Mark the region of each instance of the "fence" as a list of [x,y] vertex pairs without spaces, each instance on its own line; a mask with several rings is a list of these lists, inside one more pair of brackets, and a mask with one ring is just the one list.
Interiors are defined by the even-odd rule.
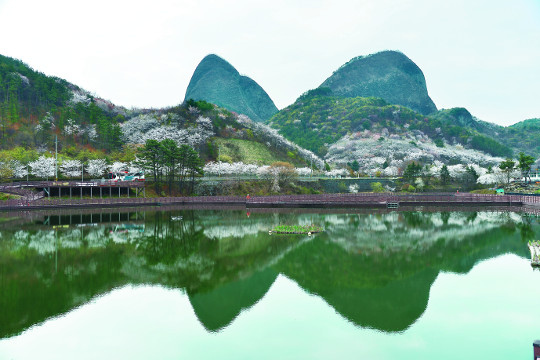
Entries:
[[24,198],[13,200],[7,200],[0,203],[0,209],[27,208],[81,207],[112,207],[149,206],[195,204],[203,204],[244,205],[248,207],[276,207],[297,206],[326,207],[331,206],[335,207],[344,206],[349,207],[360,206],[385,206],[389,203],[396,203],[400,205],[508,205],[520,206],[524,204],[529,205],[540,206],[540,197],[524,195],[492,195],[462,193],[458,194],[343,194],[297,195],[261,196],[248,198],[241,196],[216,196],[194,197],[126,198],[101,198],[87,199],[73,198],[69,199],[43,198],[35,200]]

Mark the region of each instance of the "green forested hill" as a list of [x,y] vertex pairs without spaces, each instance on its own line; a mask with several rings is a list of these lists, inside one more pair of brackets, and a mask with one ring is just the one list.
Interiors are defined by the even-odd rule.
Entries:
[[282,110],[270,120],[272,126],[278,129],[285,137],[314,152],[321,156],[325,155],[329,145],[335,142],[346,134],[368,130],[377,133],[384,133],[388,135],[400,135],[412,133],[416,130],[420,131],[442,146],[443,142],[457,143],[498,156],[508,156],[512,155],[512,150],[491,137],[483,133],[481,124],[476,127],[475,121],[465,109],[443,110],[431,116],[425,116],[403,106],[389,104],[385,101],[377,98],[347,97],[334,97],[330,89],[320,88],[308,92],[302,96],[292,105]]
[[67,82],[61,79],[54,77],[49,77],[32,69],[21,61],[0,55],[0,102],[1,116],[8,121],[16,122],[20,116],[26,116],[37,113],[40,109],[62,106],[71,96]]
[[60,78],[48,76],[32,69],[21,61],[0,55],[0,148],[6,149],[18,146],[33,148],[51,149],[53,145],[52,140],[55,135],[60,138],[63,146],[87,147],[107,150],[111,150],[121,145],[120,140],[120,130],[117,124],[125,110],[117,107],[101,99],[96,99],[78,87]]
[[540,119],[529,119],[501,129],[497,136],[500,141],[507,145],[518,149],[525,152],[540,158]]

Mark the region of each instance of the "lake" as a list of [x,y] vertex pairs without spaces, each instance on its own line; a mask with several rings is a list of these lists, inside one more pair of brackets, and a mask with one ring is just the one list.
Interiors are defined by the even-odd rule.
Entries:
[[[0,359],[328,359],[332,358],[403,359],[531,359],[533,341],[540,338],[540,271],[531,267],[527,241],[540,238],[540,223],[536,216],[511,212],[486,210],[393,211],[361,209],[303,210],[225,210],[153,209],[145,211],[107,210],[74,214],[37,212],[0,214]],[[268,234],[269,230],[278,225],[320,225],[325,231],[314,236]]]

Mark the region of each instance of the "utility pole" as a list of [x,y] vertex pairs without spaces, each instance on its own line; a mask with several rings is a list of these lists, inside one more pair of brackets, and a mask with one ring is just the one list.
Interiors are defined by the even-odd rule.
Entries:
[[55,137],[55,181],[58,181],[58,145],[57,134]]

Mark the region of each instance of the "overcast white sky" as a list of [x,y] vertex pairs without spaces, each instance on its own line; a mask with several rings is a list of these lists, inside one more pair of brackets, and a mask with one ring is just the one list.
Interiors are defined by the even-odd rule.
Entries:
[[317,87],[340,66],[353,57],[389,49],[402,51],[424,71],[430,96],[438,108],[465,107],[480,119],[505,125],[540,116],[540,0],[275,0],[271,1],[247,0],[144,0],[98,0],[88,1],[58,0],[0,0],[0,54],[20,59],[36,70],[63,78],[119,105],[130,107],[161,107],[182,103],[193,70],[205,55],[215,53],[227,60],[241,73],[252,78],[264,88],[280,109],[289,105],[304,91]]

